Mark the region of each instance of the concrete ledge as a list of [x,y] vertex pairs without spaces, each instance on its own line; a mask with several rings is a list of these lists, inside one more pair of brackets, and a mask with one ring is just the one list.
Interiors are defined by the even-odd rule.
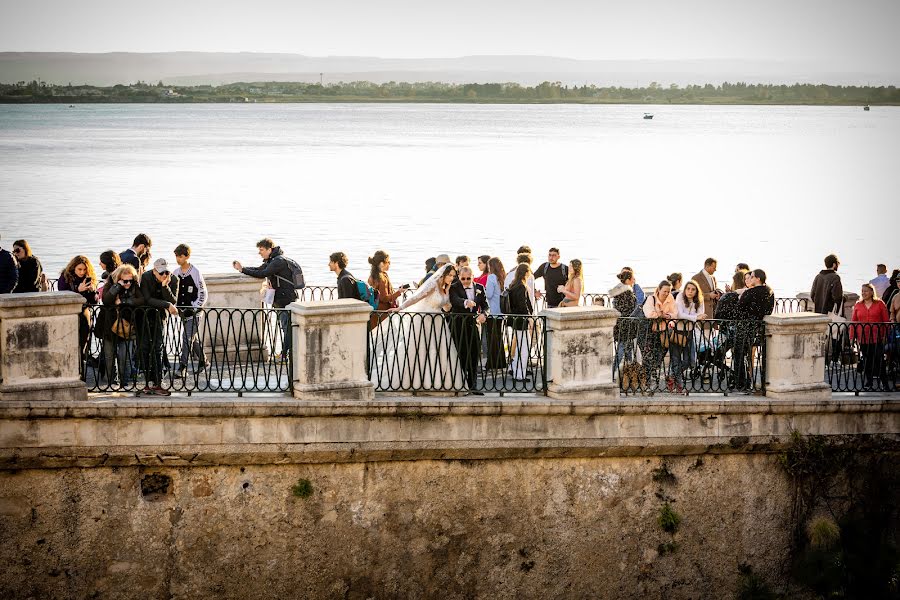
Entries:
[[865,435],[900,437],[900,398],[849,398],[827,401],[782,401],[760,398],[736,400],[722,398],[627,401],[556,401],[538,397],[513,401],[489,400],[384,399],[373,401],[298,401],[286,399],[205,399],[145,401],[99,398],[80,403],[12,402],[0,407],[0,469],[159,464],[265,464],[437,459],[479,459],[545,456],[568,457],[689,454],[712,452],[773,452],[789,441],[793,432],[830,436]]

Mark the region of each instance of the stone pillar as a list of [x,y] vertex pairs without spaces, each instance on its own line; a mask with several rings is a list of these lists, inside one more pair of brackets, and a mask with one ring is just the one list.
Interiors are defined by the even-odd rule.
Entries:
[[[208,310],[206,315],[202,338],[203,347],[211,359],[223,360],[225,356],[233,357],[238,353],[244,357],[247,353],[260,355],[258,360],[267,361],[271,349],[262,339],[266,332],[277,329],[277,322],[265,323],[265,317],[262,312],[244,313],[237,311],[224,311]],[[261,291],[265,285],[265,280],[253,278],[236,272],[224,274],[212,274],[204,276],[208,295],[206,306],[211,309],[219,308],[238,309],[261,309],[263,297]]]
[[854,306],[856,305],[860,298],[859,294],[851,292],[844,292],[843,297],[844,301],[843,308],[843,315],[846,319],[850,320],[852,316]]
[[829,316],[810,312],[773,314],[765,317],[766,349],[766,397],[778,399],[826,400],[831,398],[831,386],[824,379]]
[[67,292],[46,292],[0,295],[0,401],[68,401],[87,400],[86,386],[80,378],[78,341],[79,335],[79,315],[83,308],[84,300],[78,293]]
[[551,398],[569,400],[592,400],[618,398],[619,394],[618,384],[613,381],[613,368],[615,357],[613,331],[619,312],[612,308],[593,306],[546,309],[539,314],[546,317],[547,331],[546,357],[548,373],[548,394]]
[[372,308],[366,303],[352,298],[339,300],[296,302],[287,307],[292,311],[294,366],[293,393],[295,398],[303,400],[370,400],[374,399],[374,385],[366,376],[368,323]]

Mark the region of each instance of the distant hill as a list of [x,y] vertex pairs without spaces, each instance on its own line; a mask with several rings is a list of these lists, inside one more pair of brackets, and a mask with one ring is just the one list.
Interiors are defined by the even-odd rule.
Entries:
[[296,54],[177,52],[155,53],[76,53],[2,52],[0,56],[0,82],[11,83],[36,79],[55,84],[86,84],[102,86],[143,81],[176,85],[219,84],[240,81],[283,81],[316,82],[321,75],[325,83],[357,81],[380,83],[392,81],[466,83],[509,82],[532,85],[545,81],[559,81],[564,84],[637,87],[656,81],[664,85],[675,83],[679,85],[742,81],[748,83],[827,83],[837,85],[896,85],[900,80],[900,65],[892,72],[850,73],[831,70],[825,63],[733,60],[580,60],[542,56],[472,56],[431,59],[390,59],[366,57],[313,57]]

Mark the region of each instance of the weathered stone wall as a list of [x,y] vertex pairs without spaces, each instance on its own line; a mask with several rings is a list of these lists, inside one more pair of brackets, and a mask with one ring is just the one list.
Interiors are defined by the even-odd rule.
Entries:
[[[564,458],[451,461],[430,460],[334,464],[228,466],[224,467],[40,469],[0,472],[0,535],[2,539],[0,598],[465,598],[480,597],[503,598],[732,598],[738,582],[737,566],[744,561],[773,581],[785,565],[789,540],[790,485],[773,454],[728,454],[681,457]],[[683,520],[674,537],[663,531],[657,521],[665,497]],[[171,478],[167,492],[142,496],[141,479],[158,473]],[[290,489],[302,477],[312,482],[313,494],[307,498],[296,497]],[[664,462],[676,479],[673,483],[654,481],[654,473]],[[660,556],[659,547],[675,541],[677,548]]]

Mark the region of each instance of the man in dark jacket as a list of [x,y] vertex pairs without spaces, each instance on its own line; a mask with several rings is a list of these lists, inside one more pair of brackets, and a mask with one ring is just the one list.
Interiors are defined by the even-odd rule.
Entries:
[[470,267],[466,266],[459,269],[458,279],[449,288],[449,297],[451,305],[450,330],[468,385],[470,394],[483,396],[483,392],[476,390],[477,371],[482,347],[476,323],[483,324],[490,312],[484,287],[473,281],[474,276]]
[[[240,262],[234,261],[233,266],[236,270],[246,275],[256,278],[267,278],[271,286],[275,291],[273,308],[282,309],[299,298],[294,285],[291,266],[280,247],[276,246],[271,238],[264,238],[257,243],[258,252],[264,263],[256,268],[242,266]],[[279,311],[279,322],[282,328],[283,340],[283,348],[282,357],[286,357],[289,353],[291,348],[291,317],[289,311]]]
[[18,282],[19,273],[18,264],[16,260],[10,252],[0,247],[0,294],[11,293],[15,288]]
[[813,282],[810,294],[815,306],[815,313],[826,314],[836,309],[839,315],[843,310],[843,292],[841,279],[837,272],[840,263],[838,257],[830,253],[824,260],[826,268],[816,275]]
[[329,257],[329,269],[336,274],[338,297],[340,299],[344,298],[359,299],[359,291],[357,287],[357,280],[346,268],[349,260],[344,252],[334,252]]
[[129,264],[135,268],[140,276],[143,273],[142,266],[142,259],[144,255],[150,252],[152,244],[150,237],[147,234],[141,233],[134,238],[132,247],[124,251],[119,255],[122,264]]
[[152,269],[144,273],[141,278],[140,289],[143,299],[144,309],[137,309],[138,319],[138,341],[140,349],[141,363],[148,383],[142,391],[142,394],[167,396],[171,393],[161,387],[162,377],[163,348],[165,323],[169,315],[177,315],[176,301],[177,297],[177,289],[173,290],[172,281],[167,262],[163,257],[155,261]]

